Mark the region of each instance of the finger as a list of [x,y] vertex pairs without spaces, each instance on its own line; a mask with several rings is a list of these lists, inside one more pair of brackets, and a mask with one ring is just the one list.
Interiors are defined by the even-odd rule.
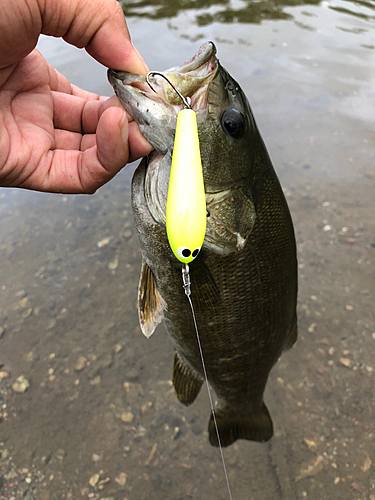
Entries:
[[129,131],[128,135],[129,147],[129,163],[143,157],[150,153],[154,149],[141,133],[137,122],[133,121],[134,122],[129,123]]
[[60,92],[52,92],[54,115],[53,119],[55,128],[67,130],[74,132],[81,133],[82,131],[82,118],[83,110],[87,102],[85,99]]
[[84,98],[59,92],[52,92],[54,112],[54,124],[55,128],[67,130],[74,132],[85,133],[94,133],[97,126],[103,104],[107,101],[107,99],[103,100],[96,96],[98,100],[92,100],[88,101]]
[[127,112],[117,97],[117,96],[114,95],[109,98],[104,99],[101,103],[100,110],[100,114],[101,114],[107,109],[112,106],[120,108],[121,110],[125,112],[127,117],[127,121],[130,123],[134,120],[132,116]]
[[[54,137],[54,149],[71,150],[78,150],[76,151],[82,150],[82,142],[83,136],[79,133],[73,132],[65,130],[56,129]],[[90,144],[93,145],[95,144]]]
[[[97,144],[84,151],[57,149],[48,153],[40,164],[38,170],[43,172],[43,185],[38,184],[38,189],[49,192],[92,194],[101,186],[112,178],[128,161],[127,124],[125,112],[119,108],[109,108],[99,119],[97,139]],[[30,176],[28,180],[28,184],[22,187],[33,186],[36,181]]]
[[87,134],[82,137],[82,138],[80,146],[81,151],[86,151],[86,150],[95,146],[96,146],[96,134]]
[[132,44],[122,9],[119,3],[114,1],[101,0],[107,3],[106,9],[113,8],[113,14],[107,13],[107,17],[103,23],[93,36],[89,44],[85,46],[88,53],[102,64],[107,67],[124,71],[146,75],[148,71],[148,67],[142,57]]
[[96,146],[86,149],[82,154],[82,160],[80,172],[80,178],[84,192],[92,193],[102,185],[107,182],[127,164],[129,156],[128,137],[128,125],[124,111],[117,107],[113,107],[108,109],[100,116],[96,137]]
[[43,21],[42,33],[63,38],[68,42],[80,48],[86,48],[87,52],[104,65],[112,68],[146,75],[148,69],[142,58],[132,45],[123,12],[119,3],[115,0],[72,0],[64,2],[60,0],[50,0],[44,3],[44,8],[41,13]]

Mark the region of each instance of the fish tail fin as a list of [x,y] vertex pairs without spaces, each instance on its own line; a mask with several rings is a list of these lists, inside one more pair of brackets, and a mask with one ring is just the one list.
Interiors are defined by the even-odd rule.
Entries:
[[[243,439],[261,442],[269,440],[273,435],[273,424],[268,410],[263,402],[260,413],[251,414],[246,418],[236,418],[232,416],[228,416],[225,412],[215,411],[215,415],[222,447],[229,446],[239,439]],[[219,446],[213,417],[211,414],[208,431],[210,444],[214,446]]]
[[176,353],[174,359],[173,371],[172,376],[172,380],[176,395],[179,401],[183,404],[187,406],[193,403],[198,395],[200,390],[203,383],[203,379],[199,378],[187,367]]

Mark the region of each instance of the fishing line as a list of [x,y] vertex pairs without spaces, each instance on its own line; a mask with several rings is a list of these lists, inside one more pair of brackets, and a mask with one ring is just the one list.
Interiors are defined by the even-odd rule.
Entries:
[[223,468],[230,500],[232,500],[231,490],[225,462],[222,447],[213,403],[206,370],[198,329],[196,319],[195,313],[191,299],[191,286],[189,270],[189,267],[186,263],[182,270],[183,286],[184,290],[189,302],[191,310],[198,344],[203,370],[206,385],[212,414],[217,437],[222,461]]
[[232,500],[232,496],[228,477],[210,389],[194,309],[190,296],[191,292],[189,268],[188,264],[197,257],[202,247],[206,229],[207,210],[200,150],[196,115],[191,106],[190,97],[185,98],[163,73],[153,71],[146,74],[146,80],[151,89],[156,92],[149,80],[150,76],[158,75],[166,80],[182,100],[184,108],[178,112],[177,119],[166,208],[166,228],[169,244],[176,258],[183,264],[182,271],[183,288],[190,304],[197,340],[215,428],[226,482],[230,500]]

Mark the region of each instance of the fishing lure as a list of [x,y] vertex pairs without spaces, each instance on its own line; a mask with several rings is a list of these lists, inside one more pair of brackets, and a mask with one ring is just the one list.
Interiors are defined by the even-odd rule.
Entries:
[[164,74],[156,72],[150,72],[147,76],[147,83],[152,87],[148,79],[149,75],[157,74],[165,78],[182,100],[185,108],[178,112],[168,191],[166,210],[166,227],[169,244],[176,258],[186,265],[196,258],[202,246],[206,229],[206,203],[201,160],[196,115],[188,100],[184,98]]

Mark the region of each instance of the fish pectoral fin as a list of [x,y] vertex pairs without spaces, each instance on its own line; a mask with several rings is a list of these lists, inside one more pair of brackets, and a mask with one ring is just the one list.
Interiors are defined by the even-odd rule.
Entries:
[[175,352],[172,376],[172,380],[175,392],[178,399],[181,403],[187,406],[193,403],[198,395],[204,380],[195,375],[181,360],[179,356]]
[[143,260],[138,291],[138,310],[140,326],[143,334],[148,338],[152,335],[156,327],[162,320],[164,316],[163,310],[166,308],[165,302],[160,295],[157,288],[154,276],[149,266]]
[[204,263],[201,258],[198,257],[194,262],[190,269],[191,281],[194,293],[192,295],[193,304],[197,311],[214,311],[220,308],[220,293],[213,277],[208,268]]
[[298,331],[297,320],[295,317],[295,320],[292,325],[289,331],[287,336],[285,345],[283,350],[288,350],[293,346],[296,341],[298,336]]
[[[239,439],[243,439],[261,442],[269,440],[273,435],[273,426],[271,418],[267,408],[263,402],[260,414],[251,414],[247,417],[237,418],[220,411],[216,409],[215,413],[218,430],[222,447],[229,446]],[[211,415],[208,428],[210,445],[219,446],[213,416]]]

